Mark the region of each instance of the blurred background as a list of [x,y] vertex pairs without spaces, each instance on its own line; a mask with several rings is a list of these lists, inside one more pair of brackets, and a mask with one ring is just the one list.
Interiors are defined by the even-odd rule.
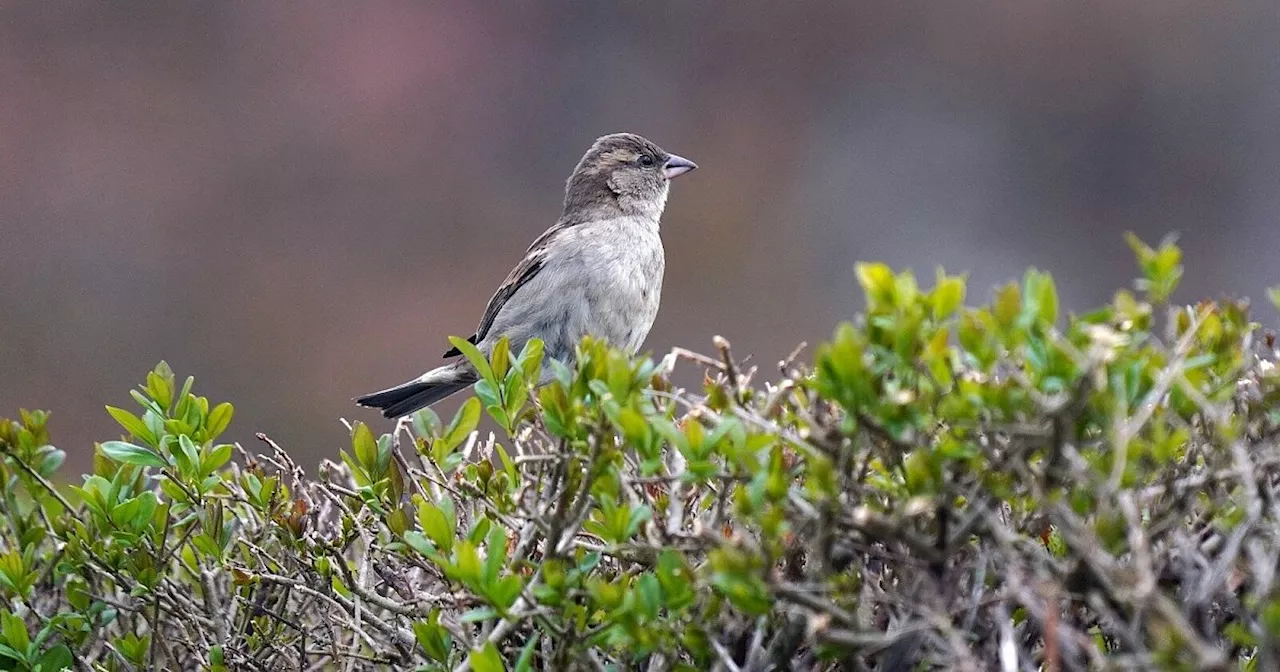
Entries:
[[403,381],[439,363],[447,334],[470,335],[493,291],[533,238],[557,219],[567,173],[596,136],[619,130],[637,131],[702,166],[675,183],[663,224],[668,257],[663,306],[646,346],[660,356],[676,344],[706,351],[716,333],[768,370],[800,341],[818,342],[860,305],[851,264],[869,259],[912,268],[928,283],[936,266],[969,273],[974,301],[1031,264],[1056,274],[1066,308],[1084,309],[1104,300],[1136,274],[1122,231],[1133,230],[1154,243],[1168,231],[1180,232],[1189,271],[1178,298],[1261,293],[1280,277],[1280,6],[1271,0],[1218,2],[926,3],[821,2],[647,3],[115,3],[26,0],[0,7],[0,415],[15,415],[18,407],[52,409],[54,438],[77,469],[86,467],[93,443],[120,434],[102,405],[134,407],[127,393],[160,358],[197,379],[197,392],[238,407],[228,438],[252,445],[254,431],[264,431],[311,465],[348,444],[340,417],[391,425],[350,398]]

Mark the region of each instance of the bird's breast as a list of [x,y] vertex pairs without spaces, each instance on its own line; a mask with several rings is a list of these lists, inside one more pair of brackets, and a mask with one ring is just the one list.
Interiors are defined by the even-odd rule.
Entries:
[[587,293],[593,315],[591,331],[630,352],[636,352],[643,343],[656,317],[660,303],[665,263],[664,249],[656,227],[623,220],[597,233],[599,242],[609,241],[597,247]]

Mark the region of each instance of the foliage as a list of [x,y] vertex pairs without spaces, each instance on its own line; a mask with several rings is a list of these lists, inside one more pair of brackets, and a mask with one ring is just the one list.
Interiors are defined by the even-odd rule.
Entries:
[[[879,263],[856,266],[867,310],[818,347],[812,365],[783,360],[776,381],[760,384],[717,337],[715,358],[677,349],[660,362],[633,359],[588,338],[571,365],[548,361],[555,379],[535,388],[544,361],[537,341],[514,353],[502,342],[489,358],[454,340],[482,374],[475,393],[447,423],[423,410],[380,437],[363,422],[350,424],[350,447],[312,478],[264,434],[262,455],[218,440],[232,419],[232,407],[197,396],[162,362],[131,395],[138,409],[106,408],[125,434],[97,445],[93,473],[63,492],[53,482],[65,455],[51,445],[43,411],[0,422],[4,528],[0,535],[0,669],[400,669],[497,671],[595,669],[695,670],[844,669],[1276,669],[1280,664],[1280,498],[1280,382],[1273,336],[1259,331],[1241,300],[1168,305],[1182,272],[1180,251],[1169,239],[1155,249],[1131,238],[1144,277],[1095,312],[1062,317],[1053,278],[1034,269],[979,307],[966,305],[966,278],[939,273],[931,290]],[[700,391],[675,388],[670,374],[689,362],[705,371]],[[500,436],[475,431],[484,414],[498,424]]]

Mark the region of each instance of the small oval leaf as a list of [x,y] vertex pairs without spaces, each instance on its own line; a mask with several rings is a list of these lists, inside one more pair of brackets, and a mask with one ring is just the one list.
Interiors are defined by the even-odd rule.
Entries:
[[102,452],[108,457],[121,463],[144,466],[164,467],[169,465],[159,454],[146,448],[122,441],[108,441],[99,445]]

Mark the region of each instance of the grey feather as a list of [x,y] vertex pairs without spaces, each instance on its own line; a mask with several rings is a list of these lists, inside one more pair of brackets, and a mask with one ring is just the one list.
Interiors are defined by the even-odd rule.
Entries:
[[377,392],[362,396],[356,399],[357,404],[382,410],[384,417],[395,418],[404,416],[431,405],[468,387],[477,381],[478,376],[467,362],[456,362],[435,369],[414,380]]

